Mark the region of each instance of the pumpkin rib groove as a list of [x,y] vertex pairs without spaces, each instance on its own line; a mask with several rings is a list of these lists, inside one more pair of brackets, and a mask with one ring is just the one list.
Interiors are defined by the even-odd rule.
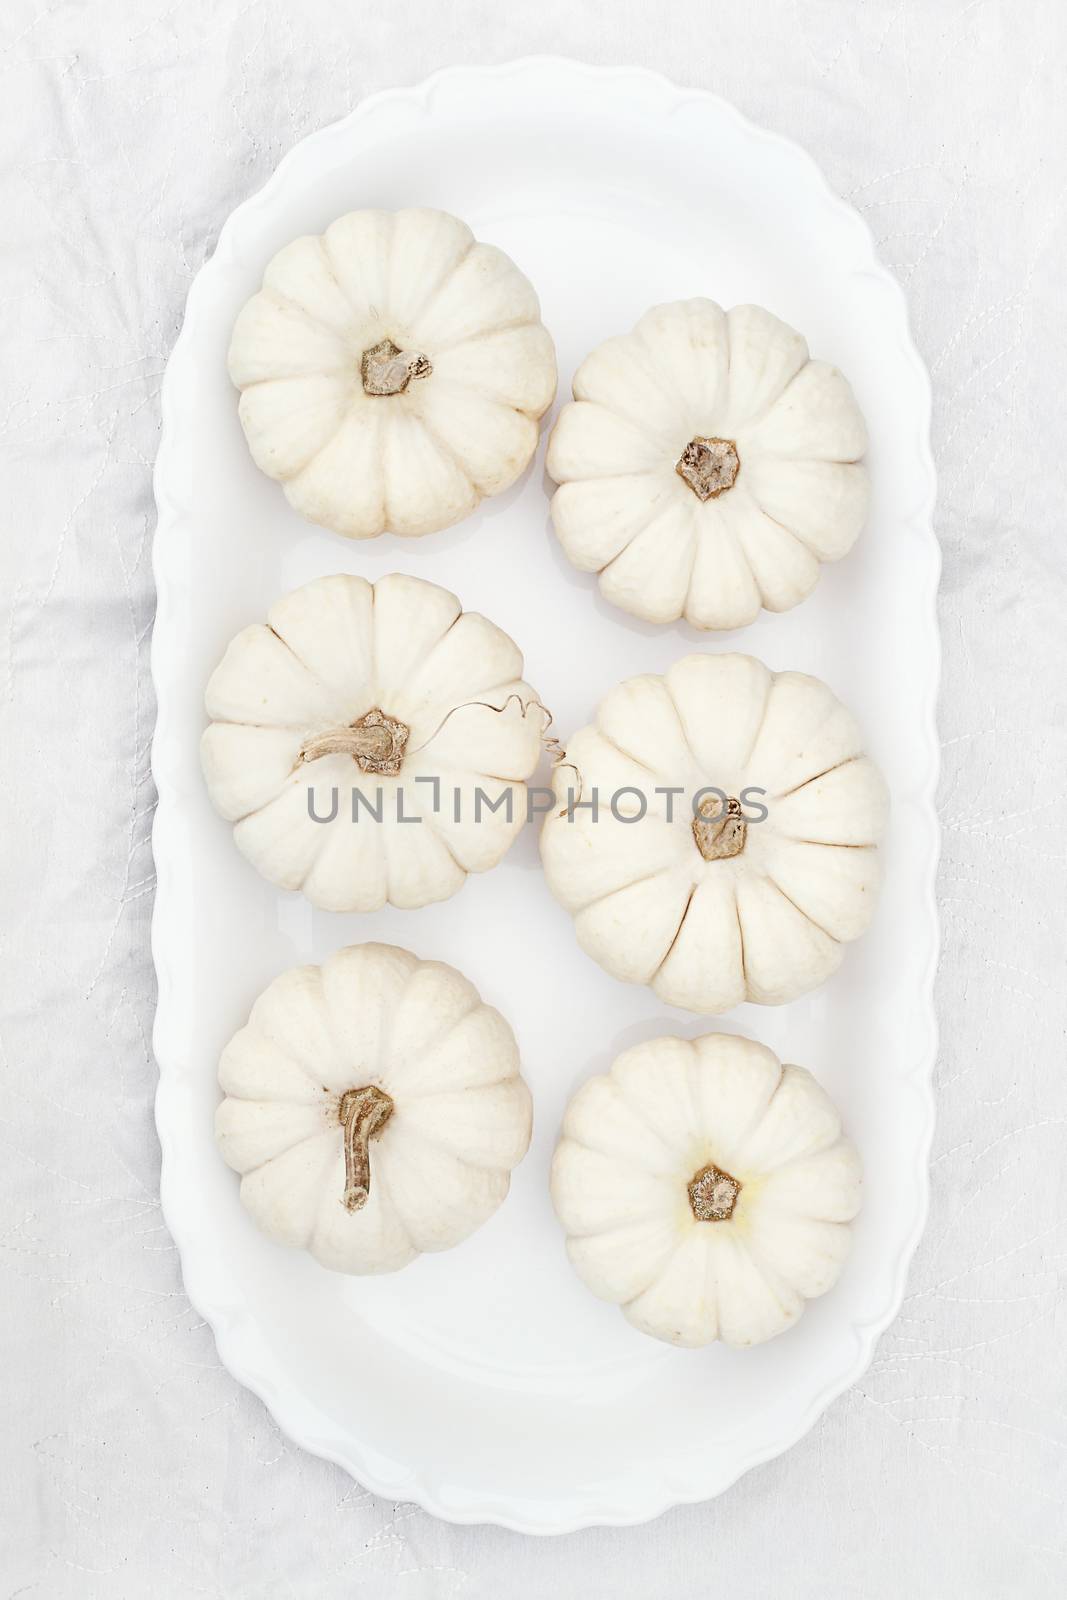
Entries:
[[674,950],[679,940],[699,885],[694,883],[690,891],[678,925],[665,953],[648,982],[654,984]]
[[[767,1176],[776,1176],[788,1172],[790,1168],[808,1162],[817,1161],[830,1154],[840,1146],[848,1147],[848,1142],[841,1131],[839,1123],[838,1129],[832,1141],[824,1146],[799,1153],[778,1164],[767,1169]],[[823,1216],[813,1212],[788,1212],[808,1220],[829,1223],[840,1223],[840,1218]],[[772,1207],[777,1211],[784,1211],[781,1205]],[[769,1208],[772,1202],[763,1201]]]
[[[318,1213],[316,1209],[304,1238],[302,1247],[307,1250],[317,1230],[318,1222]],[[330,1146],[329,1152],[320,1164],[322,1175],[326,1172],[335,1159],[336,1150],[332,1137],[329,1142]],[[340,1136],[340,1127],[337,1128],[338,1136]]]
[[[524,327],[541,325],[537,319],[525,315],[508,319],[472,333],[468,333],[459,338],[434,343],[435,354],[444,354],[460,347],[465,343],[478,341],[502,332],[511,331]],[[517,406],[510,409],[521,410]],[[531,421],[537,419],[531,415]]]
[[844,850],[867,851],[873,854],[877,852],[877,846],[872,843],[854,843],[803,838],[783,833],[782,837],[787,843],[816,847],[829,850]]
[[714,1248],[708,1248],[706,1252],[704,1279],[704,1299],[713,1318],[715,1331],[712,1337],[718,1338],[721,1327],[721,1304],[719,1272]]
[[739,761],[739,766],[746,769],[749,765],[762,736],[769,713],[775,686],[775,675],[767,673],[763,681],[763,700],[754,728],[753,735],[743,759]]
[[[333,1010],[326,1000],[325,988],[320,978],[320,986],[322,994],[322,1011],[325,1028],[338,1055],[338,1059],[347,1061],[350,1048],[338,1034]],[[357,1069],[366,1074],[365,1081],[370,1082],[380,1078],[381,1038],[379,1038],[378,1058],[365,1069],[361,1067]],[[381,1087],[379,1082],[376,1086]]]
[[[804,351],[804,357],[795,371],[784,382],[774,395],[767,398],[762,408],[746,418],[744,426],[746,430],[755,428],[763,423],[772,410],[780,401],[794,381],[812,360],[807,340],[800,336]],[[727,332],[727,376],[732,371],[734,363],[734,350],[729,321],[729,312],[726,316]]]
[[[656,1152],[660,1159],[671,1158],[671,1147],[657,1131],[650,1126],[639,1108],[631,1102],[622,1086],[609,1074],[598,1075],[629,1117],[652,1146],[656,1146]],[[624,1159],[611,1149],[599,1144],[592,1144],[588,1137],[577,1135],[568,1129],[565,1119],[560,1137],[590,1154],[615,1163]],[[638,1158],[636,1163],[644,1174],[658,1182],[670,1182],[669,1174],[662,1169],[644,1163]],[[595,1230],[598,1234],[611,1232],[634,1225],[631,1220],[612,1224],[610,1228]],[[582,1089],[599,1080],[595,1078],[587,1080]]]
[[595,725],[598,733],[611,748],[622,758],[633,762],[653,777],[657,776],[655,769],[638,756],[627,750],[612,737],[605,733],[598,721]]
[[285,648],[295,661],[311,680],[313,684],[326,690],[331,693],[336,693],[310,666],[287,639],[271,622],[267,621],[263,625]]
[[737,887],[735,883],[733,901],[738,930],[741,975],[746,994],[748,990],[748,977],[745,938]]
[[[864,759],[866,755],[862,752],[858,752],[848,756],[797,784],[791,789],[777,793],[772,798],[779,800],[789,798],[798,793],[811,784],[817,782],[833,773]],[[817,733],[821,730],[817,729],[813,731]]]
[[338,271],[333,256],[329,235],[329,227],[323,233],[318,236],[321,249],[327,263],[330,276],[341,297],[349,307],[354,323],[358,321],[367,314],[365,309],[355,304]]
[[[760,1112],[752,1117],[742,1133],[735,1139],[735,1157],[739,1159],[745,1148],[746,1143],[753,1135],[762,1122],[770,1115],[787,1081],[787,1073],[791,1064],[778,1060],[778,1080]],[[767,1170],[772,1171],[782,1171],[790,1162],[783,1162]],[[809,1160],[812,1155],[820,1152],[805,1151],[803,1156]],[[806,1078],[811,1076],[805,1069],[796,1068]]]
[[[467,259],[478,242],[471,233],[461,255],[443,269],[440,275],[415,308],[412,309],[408,317],[408,324],[413,327],[416,322],[432,310],[434,302],[447,286],[451,279]],[[387,271],[387,279],[392,269],[392,249]],[[395,222],[394,224],[394,244],[395,242]]]
[[[450,1039],[452,1035],[465,1021],[485,1004],[475,990],[467,1008],[442,1032],[439,1032],[430,1043],[425,1046],[426,1053],[437,1050]],[[398,1012],[402,1009],[409,984],[413,982],[419,970],[417,967],[412,972],[397,998],[393,1011]],[[384,1034],[381,1047],[383,1057],[387,1055],[392,1042],[393,1015],[391,1013],[387,1030]],[[421,962],[420,966],[444,966],[439,962]]]
[[[388,416],[382,430],[383,488],[382,509],[383,531],[393,533],[397,537],[408,537],[412,536],[396,533],[395,503],[396,499],[395,486],[391,488],[393,474],[387,469],[390,448],[389,441],[390,432],[395,434],[395,423],[397,419],[393,416]],[[431,437],[421,417],[413,413],[405,413],[407,420]],[[448,452],[441,452],[436,440],[432,443],[446,461],[450,459]],[[473,489],[469,477],[463,473],[468,485]],[[458,468],[458,464],[452,458],[452,465]],[[455,525],[454,519],[451,525]]]
[[[242,1178],[260,1172],[275,1161],[297,1149],[302,1145],[317,1141],[331,1131],[325,1123],[320,1131],[300,1134],[290,1143],[276,1149],[270,1155],[254,1165],[247,1168],[241,1173]],[[243,1096],[237,1097],[227,1094],[228,1099],[239,1098],[244,1104],[255,1104],[260,1103]]]
[[760,611],[774,611],[774,607],[771,603],[771,597],[762,582],[749,557],[749,550],[745,549],[745,542],[733,527],[728,529],[749,571],[749,575],[755,585],[755,590],[760,598]]
[[485,870],[467,867],[457,856],[445,829],[440,824],[438,815],[431,808],[428,812],[420,806],[420,813],[424,822],[443,846],[457,868],[466,875],[478,870]]
[[[629,1217],[605,1226],[596,1226],[586,1229],[568,1227],[568,1237],[577,1239],[600,1238],[619,1232],[623,1232],[635,1226],[635,1218]],[[560,1148],[567,1145],[610,1163],[619,1164],[619,1157],[568,1132],[561,1135]],[[641,1171],[644,1176],[663,1186],[666,1191],[671,1185],[671,1180],[664,1174],[642,1166]]]
[[[321,1079],[304,1060],[290,1054],[287,1048],[284,1052],[288,1060],[294,1063],[312,1085],[326,1095],[331,1092],[321,1083]],[[327,1035],[340,1060],[341,1055],[339,1042],[333,1034],[325,1003],[325,998],[320,979],[318,987],[319,991],[316,1002],[317,1008],[324,1019]],[[271,1043],[270,1038],[260,1028],[256,1028],[254,1033],[266,1043]],[[227,1096],[233,1098],[228,1089]],[[239,1098],[252,1098],[245,1095]],[[279,1051],[284,1048],[278,1045]]]
[[[497,1158],[478,1159],[470,1152],[458,1153],[435,1128],[434,1130],[420,1130],[420,1135],[428,1144],[451,1155],[472,1171],[508,1178],[511,1170]],[[436,1089],[426,1094],[415,1097],[424,1106],[436,1100],[454,1100],[462,1098],[473,1098],[502,1086],[523,1081],[511,1073],[493,1083],[482,1084],[461,1090],[450,1090]]]
[[[317,366],[310,374],[297,374],[269,375],[243,383],[241,387],[242,394],[258,388],[265,384],[273,384],[306,381],[308,377],[327,376],[336,376],[346,370],[343,364],[336,368],[324,368]],[[297,476],[306,468],[307,462],[292,476]],[[314,460],[319,451],[317,451],[309,460]],[[286,483],[291,479],[280,480]]]
[[[425,1102],[444,1096],[458,1098],[462,1096],[477,1095],[485,1091],[489,1091],[518,1080],[515,1071],[508,1067],[500,1077],[459,1090],[442,1088],[435,1088],[407,1095],[399,1094],[399,1102],[403,1105],[414,1101]],[[497,1162],[490,1168],[481,1165],[479,1170],[491,1170],[501,1172],[508,1170]],[[468,1155],[460,1158],[472,1165],[480,1165],[470,1161]]]
[[303,874],[297,887],[297,892],[302,892],[307,881],[318,864],[320,856],[327,846],[329,839],[329,834],[324,831],[312,858]]
[[[300,317],[307,327],[319,335],[324,330],[342,345],[346,336],[333,326],[315,317],[298,301],[270,284],[264,284],[253,298],[261,297],[271,302],[280,309],[291,311]],[[264,378],[242,386],[251,388],[258,382],[275,380]],[[348,362],[343,362],[339,370],[348,370]],[[325,369],[317,368],[317,372]]]
[[455,450],[440,434],[433,424],[428,421],[421,411],[414,411],[413,416],[440,452],[453,464],[466,480],[471,488],[481,493],[480,486],[474,478]]
[[[655,360],[655,352],[650,349],[644,337],[633,340],[635,348],[631,353],[647,384],[656,391],[660,399],[670,406],[677,406],[680,397],[671,389],[669,380],[664,377]],[[582,383],[582,370],[586,363],[587,357],[575,372],[572,387],[576,399],[589,399],[589,395],[577,393],[576,386]],[[633,424],[636,419],[620,411],[608,401],[606,407],[623,420]],[[604,345],[613,343],[609,338]]]
[[[429,657],[448,637],[466,613],[461,606],[455,615],[440,634],[428,645],[421,659],[420,668]],[[381,685],[378,679],[378,665],[376,644],[377,630],[375,626],[372,631],[371,645],[372,649],[373,676],[376,692],[381,692]],[[377,584],[373,585],[375,602],[377,598]],[[372,601],[372,613],[374,609],[374,601]]]
[[389,1203],[396,1224],[407,1248],[413,1258],[419,1254],[412,1238],[406,1219],[396,1205],[389,1180],[387,1165],[383,1171],[384,1164],[380,1163],[374,1179],[380,1188],[381,1197]]
[[[750,420],[746,420],[744,431],[751,433],[765,422],[774,408],[786,399],[790,389],[799,381],[810,366],[817,366],[834,370],[832,364],[812,359],[809,352],[808,359],[788,381],[776,398],[757,416]],[[854,465],[863,460],[865,452],[861,451],[860,455],[846,458],[814,456],[807,456],[800,458],[785,456],[780,452],[767,449],[763,453],[769,458],[781,461],[789,461],[799,459],[842,465]],[[843,377],[839,370],[838,376]]]
[[[753,502],[764,516],[778,527],[791,536],[821,565],[833,560],[843,559],[843,555],[838,557],[829,557],[821,555],[809,539],[797,528],[788,526],[768,511],[755,491],[750,487],[750,492]],[[835,461],[824,463],[828,465],[855,466],[860,464],[859,460],[851,461]],[[784,463],[789,462],[791,458],[772,456],[768,453],[770,458]]]
[[802,1310],[804,1297],[784,1276],[779,1269],[767,1262],[762,1252],[755,1247],[751,1237],[737,1237],[737,1244],[740,1251],[746,1256],[749,1263],[767,1286],[778,1308],[786,1319],[786,1327],[791,1326],[796,1319],[797,1314],[783,1301],[782,1290],[785,1289],[793,1300],[800,1299]]
[[700,1069],[700,1059],[694,1040],[684,1040],[688,1058],[686,1062],[684,1078],[690,1125],[694,1130],[700,1126],[700,1114],[696,1088],[696,1077]]
[[[639,413],[635,415],[629,411],[620,409],[616,402],[594,399],[588,394],[575,396],[587,404],[598,406],[619,422],[629,427],[641,429],[653,435],[662,447],[665,455],[669,453],[673,447],[671,441],[676,437],[677,431],[675,425],[654,426]],[[651,380],[646,377],[649,387],[654,389],[660,398],[671,400],[658,381]],[[580,373],[576,373],[574,383],[579,383]]]
[[[284,787],[265,800],[258,806],[236,818],[232,819],[235,826],[252,818],[260,817],[272,807],[285,791]],[[227,726],[250,726],[263,727],[264,725],[231,723]],[[263,731],[283,731],[266,725]],[[296,768],[290,775],[290,779],[294,776]]]
[[[537,413],[517,404],[510,404],[500,399],[493,394],[473,383],[462,383],[458,380],[449,378],[447,381],[454,384],[456,388],[477,396],[489,404],[493,404],[506,411],[513,412],[531,422],[538,423],[540,418]],[[528,462],[521,471],[526,471],[530,463]]]
[[708,501],[709,505],[718,511],[717,524],[720,530],[720,535],[725,537],[732,547],[738,559],[740,569],[747,574],[759,598],[760,605],[759,609],[768,609],[765,604],[765,595],[741,539],[723,508],[718,508],[715,501]]
[[[286,479],[281,480],[283,489],[293,508],[299,511],[292,498],[293,493],[301,489],[303,480],[319,462],[321,458],[333,445],[342,429],[346,426],[358,407],[358,398],[354,393],[338,425],[310,459]],[[376,436],[376,442],[380,445],[382,430],[380,422],[374,417],[365,418],[363,424],[366,428],[373,428]],[[379,473],[382,479],[382,500],[384,508],[384,474],[380,470],[381,463],[378,461]]]
[[[412,328],[418,320],[426,316],[433,308],[434,303],[445,289],[460,267],[466,262],[472,251],[479,243],[468,229],[469,236],[461,255],[445,267],[416,307],[412,309],[408,318],[408,323]],[[386,275],[388,280],[392,265],[391,252]]]
[[354,320],[358,314],[343,286],[337,273],[327,245],[325,235],[317,235],[316,238],[319,251],[329,277],[341,298],[347,306]]
[[600,473],[593,473],[581,475],[568,475],[567,483],[603,483],[613,481],[628,481],[632,479],[657,476],[657,469],[648,467],[630,472],[611,471]]
[[623,1309],[624,1315],[628,1315],[632,1307],[641,1299],[648,1295],[654,1294],[671,1271],[674,1263],[674,1251],[666,1261],[659,1264],[653,1276],[644,1289],[623,1303]]
[[[566,1243],[570,1259],[570,1246],[572,1242],[581,1243],[592,1239],[609,1240],[613,1235],[641,1229],[640,1223],[633,1220],[589,1233],[568,1232]],[[596,1290],[597,1297],[611,1304],[618,1305],[625,1315],[627,1307],[651,1289],[658,1275],[664,1268],[664,1263],[656,1262],[651,1265],[650,1274],[639,1288],[628,1299],[600,1294]]]
[[[354,321],[364,320],[371,305],[363,308],[355,303],[344,283],[333,256],[333,249],[330,237],[330,232],[336,222],[343,220],[342,216],[334,220],[319,236],[322,248],[329,263],[331,276],[339,292],[350,308]],[[385,247],[383,280],[387,275],[392,242],[392,214],[386,213],[389,217],[389,239]]]
[[839,945],[843,942],[832,934],[796,902],[780,884],[772,873],[766,871],[763,875],[765,881],[781,895],[802,917],[835,945]]
[[[647,533],[651,533],[664,518],[674,513],[677,506],[669,501],[642,527],[635,530],[621,550],[600,568],[595,570],[598,578],[602,577],[627,553],[638,538]],[[689,572],[686,583],[687,594],[697,556],[699,532],[691,526],[689,530],[690,550]]]
[[[607,1238],[609,1232],[604,1234],[568,1234],[566,1241],[566,1254],[573,1267],[574,1263],[571,1253],[571,1243],[584,1243],[591,1238]],[[593,1295],[610,1306],[619,1306],[625,1316],[625,1308],[631,1304],[615,1294],[607,1293],[601,1294],[599,1290],[592,1290]],[[653,1267],[653,1275],[633,1294],[632,1299],[640,1299],[641,1294],[646,1294],[653,1284],[653,1279],[659,1264]],[[615,1228],[608,1231],[618,1232]]]
[[[805,734],[805,743],[795,760],[799,761],[811,744],[817,741],[830,721],[842,710],[842,704],[832,695],[832,703],[825,707],[819,719]],[[865,752],[860,748],[834,762],[829,767],[802,780],[787,791],[776,791],[771,798],[778,800],[785,799],[810,783],[861,757]],[[806,674],[784,673],[777,675],[776,682],[785,677],[806,679],[822,688],[827,687],[818,680],[812,679]],[[754,754],[755,746],[748,759]]]
[[[575,914],[579,915],[600,905],[618,894],[624,893],[645,883],[649,882],[665,873],[674,873],[678,867],[667,864],[626,883],[620,885],[597,896],[592,900],[576,908]],[[689,899],[697,886],[694,884]]]
[[781,1089],[785,1079],[785,1064],[775,1057],[778,1075],[771,1092],[758,1108],[753,1111],[746,1124],[735,1136],[732,1143],[732,1149],[735,1157],[741,1151],[756,1129],[769,1113]]

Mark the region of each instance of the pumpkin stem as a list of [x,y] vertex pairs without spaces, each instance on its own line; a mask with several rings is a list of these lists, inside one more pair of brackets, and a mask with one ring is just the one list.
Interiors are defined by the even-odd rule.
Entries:
[[341,1096],[337,1110],[338,1120],[342,1127],[345,1162],[345,1188],[342,1203],[347,1212],[355,1212],[364,1206],[369,1195],[371,1178],[369,1143],[382,1131],[394,1111],[394,1102],[386,1092],[372,1085],[346,1090]]
[[370,396],[390,396],[405,392],[411,380],[421,379],[432,375],[432,366],[428,358],[422,353],[401,350],[391,339],[387,338],[363,353],[361,361],[361,374],[364,393]]
[[744,851],[747,835],[747,824],[742,814],[740,802],[736,797],[728,799],[725,810],[720,812],[716,796],[709,796],[701,804],[691,826],[695,842],[704,861],[731,859]]
[[702,502],[719,496],[732,488],[740,471],[740,460],[735,442],[713,437],[695,436],[685,447],[675,469]]
[[363,772],[394,776],[400,771],[410,731],[407,725],[387,715],[379,708],[374,708],[350,726],[310,736],[302,743],[297,764],[311,762],[330,754],[350,755]]
[[709,1163],[694,1175],[688,1186],[688,1195],[691,1209],[696,1220],[701,1221],[730,1220],[743,1185],[738,1180],[713,1164]]

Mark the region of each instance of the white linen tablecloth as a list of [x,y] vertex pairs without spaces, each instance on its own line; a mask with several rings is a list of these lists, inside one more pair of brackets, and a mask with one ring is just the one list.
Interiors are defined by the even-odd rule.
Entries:
[[[3,990],[0,1189],[0,1595],[68,1600],[495,1597],[937,1600],[1039,1600],[1066,1592],[1064,1314],[1055,1291],[1065,1255],[1065,811],[1067,542],[1064,537],[1067,13],[1059,0],[693,0],[669,5],[308,0],[5,1],[0,17],[3,544]],[[289,146],[378,88],[416,81],[441,65],[542,51],[649,66],[732,99],[751,117],[800,141],[868,221],[909,296],[916,336],[935,380],[944,650],[939,1104],[931,1216],[900,1314],[866,1375],[797,1447],[711,1504],[674,1511],[647,1527],[535,1541],[490,1528],[455,1528],[376,1498],[290,1443],[219,1365],[210,1333],[189,1307],[158,1203],[152,1060],[150,682],[152,492],[160,379],[190,283],[231,208],[260,185]]]

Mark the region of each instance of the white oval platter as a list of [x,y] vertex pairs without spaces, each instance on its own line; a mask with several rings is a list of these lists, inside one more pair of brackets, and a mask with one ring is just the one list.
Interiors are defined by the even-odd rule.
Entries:
[[[214,1328],[222,1360],[300,1445],[340,1464],[372,1489],[459,1522],[491,1521],[536,1534],[650,1518],[672,1504],[708,1498],[796,1441],[868,1364],[877,1337],[896,1312],[925,1211],[934,1050],[936,691],[939,661],[928,378],[911,343],[902,293],[876,259],[869,232],[799,149],[746,123],[729,105],[642,72],[537,58],[497,68],[453,68],[417,87],[378,95],[291,151],[264,188],[231,216],[194,286],[164,383],[155,559],[159,601],[152,660],[160,710],[152,760],[160,798],[153,837],[159,878],[152,939],[160,989],[155,1035],[164,1214],[179,1248],[189,1297]],[[290,587],[335,570],[377,577],[396,569],[442,583],[511,632],[564,740],[620,677],[660,670],[691,649],[738,648],[824,677],[859,713],[894,797],[884,891],[874,927],[825,989],[779,1010],[744,1005],[723,1021],[813,1069],[837,1100],[866,1165],[865,1203],[845,1276],[785,1337],[752,1351],[680,1351],[644,1338],[584,1290],[569,1268],[547,1193],[547,1169],[566,1097],[626,1045],[670,1031],[694,1037],[709,1025],[611,979],[584,956],[542,881],[532,826],[501,865],[440,906],[360,917],[322,914],[257,878],[208,804],[197,763],[204,683],[230,636]],[[695,295],[765,305],[805,332],[813,353],[848,373],[870,426],[874,508],[864,537],[800,608],[725,637],[644,625],[605,605],[592,578],[571,570],[551,534],[541,454],[521,484],[453,530],[418,541],[351,543],[302,521],[248,457],[224,360],[233,319],[276,249],[354,207],[445,207],[511,254],[535,283],[560,355],[561,399],[582,354],[656,302]],[[260,1236],[239,1207],[237,1182],[212,1145],[216,1058],[261,989],[282,969],[370,937],[455,963],[513,1023],[535,1101],[535,1140],[502,1210],[464,1246],[382,1280],[344,1279]]]

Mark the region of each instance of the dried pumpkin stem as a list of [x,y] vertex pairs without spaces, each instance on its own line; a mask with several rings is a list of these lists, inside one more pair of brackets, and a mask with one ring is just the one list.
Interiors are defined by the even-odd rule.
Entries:
[[394,776],[400,771],[410,733],[409,727],[395,718],[390,717],[379,708],[374,708],[349,726],[310,736],[301,746],[297,763],[307,763],[328,755],[339,754],[351,756],[363,772]]
[[743,851],[747,837],[747,823],[743,817],[740,802],[737,798],[728,798],[724,811],[719,809],[719,803],[713,795],[702,801],[692,825],[694,840],[703,859],[708,862],[736,857]]
[[391,396],[405,392],[411,381],[426,378],[432,374],[432,366],[428,358],[422,353],[403,350],[387,337],[363,353],[361,361],[361,375],[364,392],[369,396]]
[[740,470],[740,460],[735,442],[714,437],[695,436],[685,447],[674,469],[703,503],[732,489]]
[[342,1203],[347,1212],[355,1212],[365,1205],[370,1192],[371,1174],[369,1144],[380,1133],[394,1112],[394,1102],[386,1092],[370,1084],[345,1091],[340,1098],[337,1114],[342,1127],[345,1162],[345,1188]]
[[711,1221],[730,1220],[743,1185],[737,1179],[710,1162],[697,1172],[687,1186],[690,1206],[696,1221]]

